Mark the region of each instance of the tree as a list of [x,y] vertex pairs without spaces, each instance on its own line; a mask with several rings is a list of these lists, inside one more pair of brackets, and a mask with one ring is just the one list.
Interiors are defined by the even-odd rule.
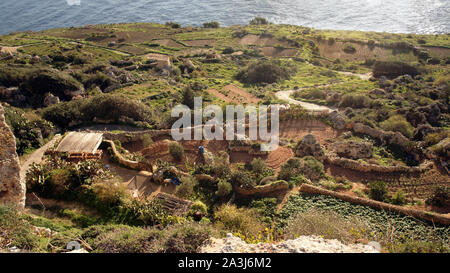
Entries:
[[189,86],[188,86],[184,88],[182,95],[182,104],[187,106],[192,109],[194,108],[194,99],[195,95],[193,89]]

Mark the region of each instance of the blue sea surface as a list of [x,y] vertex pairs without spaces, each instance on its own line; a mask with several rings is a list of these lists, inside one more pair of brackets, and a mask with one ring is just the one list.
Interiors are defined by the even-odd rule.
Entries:
[[321,29],[333,29],[407,33],[434,34],[450,32],[450,0],[258,0],[170,0],[166,1],[160,0],[0,0],[0,34],[18,31],[33,30],[35,31],[52,28],[123,22],[155,22],[164,23],[168,21],[172,21],[187,25],[200,26],[203,22],[218,21],[224,26],[236,24],[246,24],[253,18],[257,16],[265,17],[274,23],[301,25]]

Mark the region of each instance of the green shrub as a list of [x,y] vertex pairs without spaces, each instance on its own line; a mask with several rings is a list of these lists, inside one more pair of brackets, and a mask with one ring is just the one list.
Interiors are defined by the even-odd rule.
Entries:
[[39,237],[32,233],[32,228],[28,221],[25,220],[19,212],[15,209],[11,207],[0,205],[0,231],[1,235],[0,244],[0,249],[14,246],[20,249],[38,251],[37,247],[39,246]]
[[234,205],[223,205],[216,209],[214,216],[214,223],[217,228],[223,229],[230,232],[237,233],[247,236],[257,235],[259,232],[264,230],[265,226],[260,220],[260,215],[253,209],[242,208],[238,208]]
[[388,192],[386,183],[381,181],[376,181],[378,182],[373,182],[369,183],[369,197],[374,200],[384,202],[386,201],[388,196]]
[[290,182],[293,178],[296,181],[292,183],[300,182],[301,183],[305,181],[301,176],[302,175],[307,178],[313,181],[317,181],[324,176],[324,167],[322,163],[318,161],[313,157],[308,156],[301,159],[299,158],[294,158],[290,159],[283,165],[281,167],[280,171],[278,175],[278,179],[283,180]]
[[63,72],[56,70],[44,69],[40,69],[34,72],[23,84],[24,89],[28,90],[31,94],[44,94],[50,91],[51,93],[60,97],[65,97],[65,91],[73,91],[82,90],[83,86],[76,80],[70,75]]
[[288,239],[295,239],[300,236],[312,236],[310,235],[320,236],[326,239],[336,239],[345,243],[353,243],[359,239],[369,239],[369,224],[357,217],[352,217],[351,219],[347,219],[340,215],[332,211],[321,210],[317,209],[310,209],[305,212],[301,212],[294,215],[289,219],[286,226],[283,231],[284,236]]
[[426,202],[427,204],[439,207],[448,207],[450,204],[450,187],[446,186],[439,186],[434,189],[433,194],[429,197],[427,198]]
[[153,110],[146,105],[138,101],[132,100],[125,96],[120,94],[104,94],[84,100],[75,100],[73,101],[60,103],[46,108],[42,111],[42,116],[47,120],[61,127],[66,128],[68,127],[70,123],[78,121],[83,124],[93,123],[94,117],[102,120],[112,120],[115,122],[131,122],[134,126],[138,122],[144,123],[148,126],[157,122],[158,117],[154,114]]
[[171,142],[169,145],[169,153],[175,160],[180,161],[183,159],[184,155],[184,149],[182,145],[176,142]]
[[296,67],[292,63],[288,62],[284,62],[284,63],[279,60],[261,60],[254,62],[250,63],[247,67],[241,70],[237,73],[236,78],[240,81],[244,83],[250,84],[273,83],[278,82],[282,80],[286,80],[296,73]]
[[255,17],[255,18],[251,20],[249,24],[252,25],[265,25],[269,24],[269,21],[266,19],[262,17]]
[[369,107],[371,103],[371,99],[364,95],[345,94],[342,98],[342,99],[339,105],[340,108],[350,107],[356,109]]
[[356,49],[353,45],[349,44],[348,44],[343,47],[343,51],[348,54],[352,54],[356,53]]
[[220,27],[220,23],[215,21],[210,21],[212,22],[203,23],[203,27],[206,28],[218,28]]
[[402,205],[406,204],[406,197],[405,193],[401,190],[399,190],[392,195],[390,199],[391,199],[391,203],[397,205]]
[[396,116],[392,116],[388,119],[380,123],[380,125],[383,130],[390,131],[399,132],[405,136],[405,137],[410,138],[413,136],[414,130],[413,126],[408,122],[404,116],[400,115],[394,115]]
[[199,211],[200,212],[201,212],[203,216],[207,215],[208,207],[202,202],[198,200],[191,205],[190,212],[191,216],[192,215]]
[[219,179],[218,185],[217,183],[218,188],[215,194],[220,197],[224,197],[229,195],[232,191],[232,186],[228,181],[221,179]]
[[177,187],[175,193],[178,197],[183,198],[188,198],[192,197],[194,193],[195,193],[194,188],[198,183],[198,182],[195,178],[191,177],[183,177],[179,180],[181,180],[182,184],[178,186]]
[[373,73],[374,77],[378,77],[385,76],[389,78],[395,78],[403,75],[408,74],[413,77],[419,74],[419,71],[414,67],[408,64],[400,62],[388,62],[376,61],[373,67]]
[[44,120],[37,115],[32,114],[24,112],[22,109],[11,107],[4,107],[5,113],[5,118],[7,123],[11,129],[13,133],[16,138],[16,149],[18,154],[22,155],[28,151],[34,149],[39,148],[43,143],[44,138],[48,137],[53,133],[54,127],[50,122]]
[[181,28],[181,25],[179,23],[173,22],[166,22],[165,25],[175,29]]
[[232,173],[230,181],[236,185],[242,187],[242,188],[251,189],[255,187],[256,185],[256,180],[253,176],[249,171],[242,171],[238,170]]

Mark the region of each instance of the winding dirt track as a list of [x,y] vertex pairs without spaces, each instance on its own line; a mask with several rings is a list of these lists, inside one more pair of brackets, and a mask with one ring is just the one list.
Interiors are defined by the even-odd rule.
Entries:
[[[297,90],[291,90],[279,91],[275,93],[276,97],[279,99],[287,101],[290,104],[299,105],[308,111],[315,112],[331,112],[337,110],[337,109],[312,103],[302,101],[291,98],[291,96],[294,92],[313,88],[328,87],[336,85],[341,83],[336,83],[334,84],[326,84],[308,87],[304,87]],[[342,75],[353,76],[358,77],[363,80],[369,80],[373,73],[360,74],[351,72],[333,71]]]
[[62,135],[58,134],[53,137],[53,139],[48,142],[43,146],[33,152],[26,160],[21,166],[20,174],[20,178],[23,183],[25,183],[27,173],[33,163],[39,164],[42,160],[46,150],[50,148],[50,147],[54,145],[54,143],[61,139],[61,136]]

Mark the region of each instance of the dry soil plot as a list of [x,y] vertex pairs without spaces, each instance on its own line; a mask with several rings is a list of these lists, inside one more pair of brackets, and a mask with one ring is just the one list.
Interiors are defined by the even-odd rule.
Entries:
[[260,102],[260,99],[257,98],[245,90],[235,86],[231,84],[228,85],[222,88],[223,93],[215,89],[211,89],[207,91],[210,94],[226,102],[240,104],[246,103],[251,104],[256,104]]
[[327,139],[332,139],[338,136],[338,131],[335,130],[330,126],[320,121],[316,120],[304,120],[294,120],[284,121],[280,122],[280,138],[283,138],[299,140],[303,138],[306,134],[313,134],[319,142],[321,144],[325,144]]
[[[353,61],[365,61],[366,59],[389,60],[396,55],[404,61],[413,61],[417,60],[412,51],[397,51],[389,49],[383,48],[377,46],[372,48],[367,45],[352,43],[334,42],[331,46],[326,40],[321,42],[316,42],[320,53],[323,57],[334,60],[337,59]],[[343,51],[346,44],[352,45],[356,49],[355,53],[347,53]]]
[[297,49],[291,48],[283,49],[285,48],[266,47],[264,47],[259,50],[266,56],[271,57],[293,57],[297,55],[298,51]]
[[249,34],[240,39],[239,43],[246,46],[250,45],[271,46],[281,45],[282,46],[289,46],[289,43],[280,41],[275,38],[266,36],[260,36],[252,34]]
[[427,50],[430,52],[431,56],[440,58],[444,58],[450,56],[450,48],[436,47],[425,47],[423,48]]
[[207,39],[203,40],[188,40],[182,41],[183,43],[189,45],[187,46],[200,47],[212,47],[214,45],[215,41],[215,40],[210,39]]
[[160,40],[155,40],[151,41],[153,42],[160,45],[175,48],[182,48],[185,46],[171,39],[162,39]]
[[291,148],[285,147],[279,147],[270,153],[265,160],[266,163],[268,167],[277,170],[279,170],[281,166],[291,158],[294,157],[294,153]]

